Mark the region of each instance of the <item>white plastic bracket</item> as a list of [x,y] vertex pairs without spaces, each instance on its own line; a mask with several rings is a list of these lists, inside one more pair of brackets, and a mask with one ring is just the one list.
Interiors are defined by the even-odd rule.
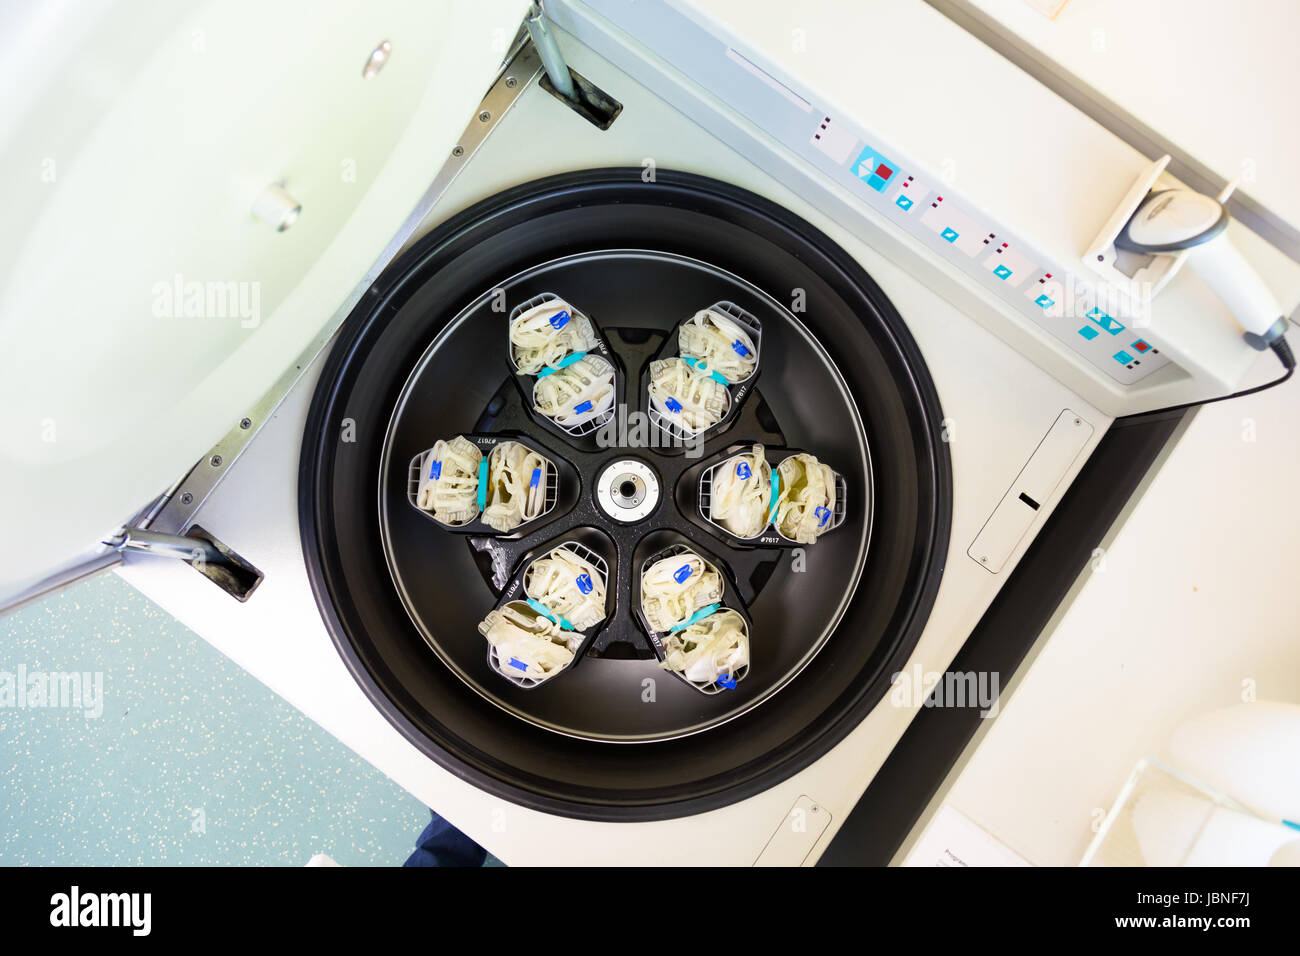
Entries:
[[[1083,255],[1083,262],[1110,286],[1129,299],[1134,315],[1144,314],[1150,302],[1178,273],[1187,257],[1188,250],[1167,254],[1135,254],[1116,249],[1115,240],[1136,211],[1153,191],[1182,186],[1164,173],[1172,157],[1165,155],[1148,166],[1141,172]],[[1237,182],[1228,183],[1216,198],[1223,205],[1235,190]]]

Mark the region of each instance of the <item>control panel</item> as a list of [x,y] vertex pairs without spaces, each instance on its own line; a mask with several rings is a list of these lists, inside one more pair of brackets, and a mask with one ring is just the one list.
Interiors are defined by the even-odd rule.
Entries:
[[[960,272],[998,299],[1024,325],[1041,330],[1067,350],[1118,383],[1132,385],[1171,362],[1155,339],[1119,292],[1095,278],[1079,259],[1065,267],[958,193],[941,173],[911,159],[900,145],[862,124],[867,121],[839,111],[794,78],[771,67],[756,53],[738,48],[716,33],[716,24],[669,0],[582,0],[587,6],[651,49],[697,86],[798,158],[846,189],[863,208],[840,220],[853,227],[869,211],[913,237],[952,270]],[[558,15],[565,15],[565,4],[557,4]],[[823,208],[834,218],[835,208]]]
[[1121,307],[1110,303],[1092,281],[1049,261],[1005,226],[994,222],[966,203],[947,186],[929,179],[902,158],[899,151],[849,124],[824,113],[809,119],[807,141],[792,145],[887,218],[1003,299],[1007,304],[1120,383],[1133,384],[1169,362],[1152,339],[1111,315]]

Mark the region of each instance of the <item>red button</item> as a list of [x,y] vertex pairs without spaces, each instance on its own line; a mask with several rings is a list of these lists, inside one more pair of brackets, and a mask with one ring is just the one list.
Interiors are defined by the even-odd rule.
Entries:
[[883,164],[879,164],[874,173],[884,179],[888,179],[892,174],[893,170]]
[[1149,344],[1142,340],[1138,340],[1132,344],[1132,347],[1139,352],[1145,352],[1150,348]]

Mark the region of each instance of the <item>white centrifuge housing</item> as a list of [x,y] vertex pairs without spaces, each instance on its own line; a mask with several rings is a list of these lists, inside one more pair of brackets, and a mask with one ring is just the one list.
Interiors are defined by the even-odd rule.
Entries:
[[[336,3],[106,4],[76,18],[12,12],[15,49],[2,63],[32,95],[7,99],[0,119],[7,228],[0,305],[4,384],[2,497],[8,536],[0,580],[12,603],[109,566],[507,862],[815,862],[908,727],[924,695],[890,694],[891,678],[946,670],[1117,418],[1232,391],[1255,358],[1222,305],[1195,282],[1170,276],[1153,300],[1081,260],[1126,193],[1167,174],[920,0],[770,9],[724,0],[554,0],[542,17],[517,0]],[[568,540],[590,549],[610,572],[607,623],[586,636],[574,666],[536,687],[502,679],[474,625],[515,588],[529,562]],[[411,464],[438,439],[460,434],[531,441],[556,467],[546,515],[510,534],[447,531],[410,506]],[[650,360],[673,354],[677,324],[713,304],[762,326],[758,374],[728,392],[732,410],[695,455],[638,438]],[[662,647],[638,617],[639,569],[684,545],[718,565],[751,630],[751,664],[741,680],[702,690],[658,667]],[[505,350],[508,314],[544,293],[558,294],[591,316],[617,369],[619,405],[606,431],[567,431],[540,419]],[[758,441],[782,456],[811,451],[837,471],[840,510],[816,544],[726,535],[700,506],[711,468]]]

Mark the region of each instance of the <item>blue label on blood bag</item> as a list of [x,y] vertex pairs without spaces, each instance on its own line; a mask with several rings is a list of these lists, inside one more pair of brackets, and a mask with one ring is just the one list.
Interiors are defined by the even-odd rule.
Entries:
[[815,509],[815,515],[819,518],[818,526],[823,527],[826,525],[831,516],[831,511],[827,508],[823,506],[820,506]]
[[552,327],[557,330],[561,329],[570,321],[570,314],[567,310],[563,310],[556,313],[550,317],[549,322]]
[[442,463],[440,460],[436,460],[431,463],[429,473],[429,480],[436,480],[440,478]]
[[673,574],[673,579],[679,583],[682,583],[690,577],[692,573],[691,566],[688,564],[684,564],[677,569]]
[[738,339],[732,343],[733,350],[739,355],[743,357],[750,355],[750,350]]
[[591,411],[593,407],[592,401],[586,400],[574,407],[574,413],[583,413]]
[[539,467],[533,469],[530,481],[530,487],[535,488],[539,486],[541,475],[541,468]]
[[672,397],[668,397],[665,402],[666,407],[673,413],[680,413],[682,410],[682,406],[679,401]]
[[576,579],[576,583],[579,590],[585,594],[591,593],[594,586],[590,576],[586,573],[581,573]]
[[736,473],[737,477],[743,480],[749,479],[752,475],[752,470],[747,462],[740,462],[736,468]]
[[523,671],[527,671],[527,665],[516,658],[512,657],[508,663],[510,666],[515,667]]

